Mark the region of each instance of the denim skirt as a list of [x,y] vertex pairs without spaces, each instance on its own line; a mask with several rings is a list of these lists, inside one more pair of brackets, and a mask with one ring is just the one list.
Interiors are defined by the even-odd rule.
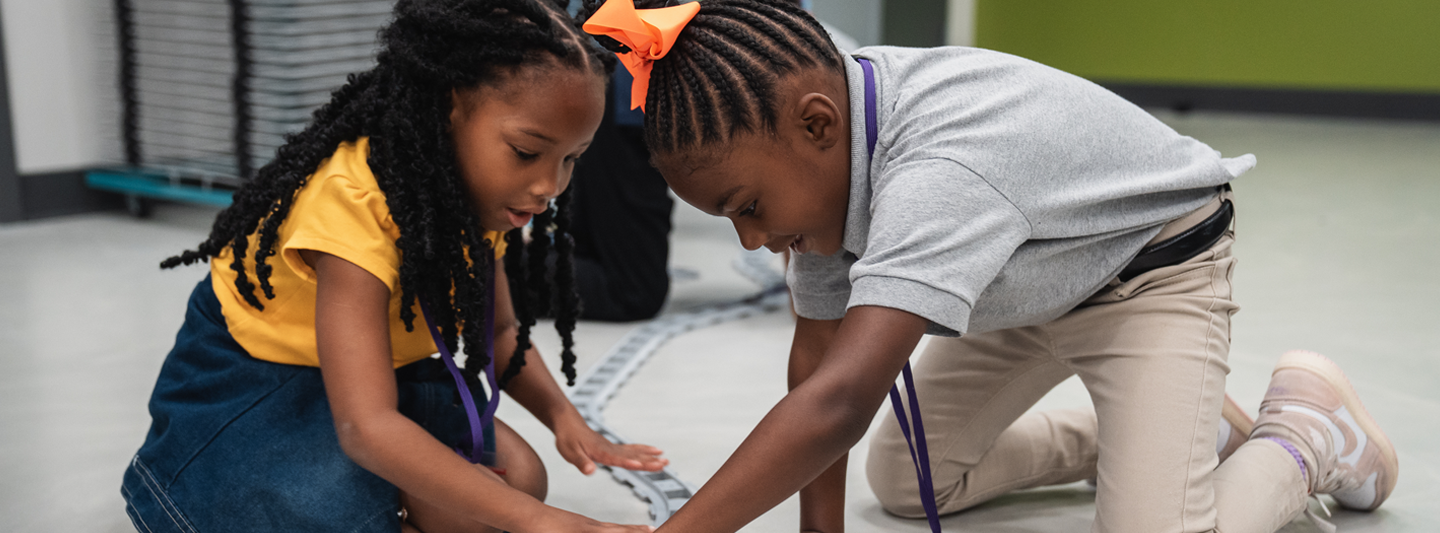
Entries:
[[[139,532],[399,532],[397,487],[355,464],[340,448],[319,368],[271,363],[251,357],[229,334],[208,275],[192,292],[184,323],[162,368],[148,407],[153,421],[145,441],[124,474],[122,489],[129,516]],[[431,358],[396,369],[400,411],[451,448],[469,444],[469,425],[453,379],[440,360]],[[476,380],[470,382],[472,393],[482,405],[486,394]],[[493,427],[485,430],[487,446],[494,442]]]

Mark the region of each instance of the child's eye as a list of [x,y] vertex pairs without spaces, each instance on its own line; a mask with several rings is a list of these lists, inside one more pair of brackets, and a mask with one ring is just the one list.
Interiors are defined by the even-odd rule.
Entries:
[[538,157],[538,154],[526,152],[518,148],[512,146],[512,148],[519,159],[526,161],[532,160]]
[[752,201],[752,203],[750,204],[739,213],[739,216],[752,216],[755,212],[759,201]]

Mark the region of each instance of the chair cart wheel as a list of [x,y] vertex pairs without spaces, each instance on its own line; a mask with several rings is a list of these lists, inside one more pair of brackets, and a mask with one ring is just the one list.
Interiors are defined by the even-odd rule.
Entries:
[[149,218],[153,214],[154,201],[139,195],[131,194],[124,195],[126,211],[132,216],[141,219]]

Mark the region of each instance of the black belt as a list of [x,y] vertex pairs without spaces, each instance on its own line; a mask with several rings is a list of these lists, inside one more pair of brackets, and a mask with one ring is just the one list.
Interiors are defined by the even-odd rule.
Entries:
[[1120,281],[1125,282],[1141,274],[1158,268],[1180,264],[1206,250],[1218,242],[1228,229],[1234,215],[1233,203],[1229,200],[1224,200],[1218,210],[1204,220],[1175,236],[1142,248],[1137,256],[1117,275]]

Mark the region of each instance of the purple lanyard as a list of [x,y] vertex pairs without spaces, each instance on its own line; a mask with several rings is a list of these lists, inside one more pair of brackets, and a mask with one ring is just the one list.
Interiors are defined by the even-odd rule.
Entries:
[[[911,365],[907,362],[903,369],[903,375],[909,402],[909,407],[914,423],[914,436],[912,440],[911,428],[898,387],[892,386],[889,394],[893,408],[915,465],[922,505],[932,532],[937,533],[941,531],[932,479],[927,446]],[[866,136],[868,154],[872,160],[878,137],[878,118],[876,98],[876,84],[873,66],[869,60],[861,58],[855,58],[860,64],[864,73]]]
[[499,404],[499,393],[495,373],[494,334],[495,312],[494,281],[493,277],[487,281],[485,327],[487,363],[485,370],[490,392],[484,414],[479,413],[469,387],[454,360],[453,354],[447,347],[426,303],[422,299],[419,303],[429,331],[436,346],[457,385],[469,422],[471,437],[471,449],[468,454],[463,449],[457,448],[457,452],[473,464],[489,464],[494,462],[486,459],[484,429],[493,425],[494,414]]

